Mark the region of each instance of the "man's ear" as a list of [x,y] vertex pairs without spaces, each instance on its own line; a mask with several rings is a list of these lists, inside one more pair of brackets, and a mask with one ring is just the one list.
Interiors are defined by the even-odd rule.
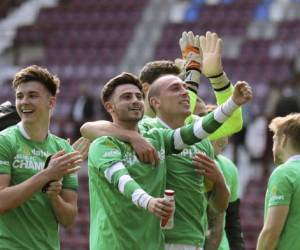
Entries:
[[49,101],[49,105],[52,110],[55,106],[56,104],[56,97],[54,96],[50,96]]
[[150,83],[149,85],[146,81],[145,83],[142,83],[142,89],[145,95],[148,93],[150,87]]
[[112,102],[108,101],[104,103],[104,107],[108,113],[114,112],[113,111],[113,106]]
[[149,100],[149,103],[152,108],[153,109],[157,110],[157,108],[158,108],[160,103],[159,99],[155,97],[151,97]]

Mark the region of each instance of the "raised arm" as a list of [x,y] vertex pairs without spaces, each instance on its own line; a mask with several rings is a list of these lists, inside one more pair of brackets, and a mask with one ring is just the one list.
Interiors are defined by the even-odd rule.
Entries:
[[181,128],[179,128],[174,131],[172,147],[166,152],[169,153],[177,150],[179,151],[183,149],[188,145],[191,145],[198,142],[207,137],[221,126],[232,114],[238,107],[248,102],[252,97],[252,91],[250,86],[245,82],[238,82],[235,87],[233,95],[224,103],[217,108],[217,109],[198,120],[194,123]]
[[[200,44],[203,55],[202,72],[204,76],[208,78],[214,91],[218,105],[224,103],[232,94],[234,89],[231,83],[226,74],[223,70],[222,59],[223,47],[223,43],[222,39],[218,37],[217,33],[212,33],[208,31],[205,36],[200,36]],[[242,116],[242,111],[239,107],[228,120],[217,130],[213,134],[209,136],[209,139],[214,140],[226,136],[230,135],[239,131],[242,127],[243,123]]]

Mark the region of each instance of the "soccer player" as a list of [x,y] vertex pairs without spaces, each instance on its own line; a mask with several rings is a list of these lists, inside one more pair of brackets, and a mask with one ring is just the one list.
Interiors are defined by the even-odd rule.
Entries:
[[281,117],[274,118],[269,125],[270,130],[274,133],[273,140],[273,155],[275,164],[279,166],[274,170],[269,179],[265,200],[265,214],[264,225],[258,239],[257,250],[271,250],[276,249],[280,250],[295,249],[300,249],[300,241],[299,234],[300,226],[299,222],[300,218],[300,213],[299,209],[300,203],[300,131],[300,114],[296,113]]
[[[198,142],[220,126],[222,122],[242,104],[248,101],[251,96],[248,87],[242,84],[236,87],[232,98],[221,106],[212,114],[186,127],[173,130],[166,129],[162,130],[156,129],[146,131],[142,126],[138,127],[138,121],[142,119],[144,106],[142,88],[137,78],[128,73],[124,73],[109,81],[103,88],[101,98],[107,111],[111,114],[114,124],[121,129],[133,130],[138,131],[153,145],[160,155],[160,164],[156,169],[139,161],[130,145],[114,137],[104,136],[97,139],[91,145],[89,156],[89,170],[91,213],[91,232],[90,237],[91,249],[148,249],[164,249],[164,239],[159,226],[159,221],[145,210],[147,210],[160,217],[166,217],[170,211],[169,205],[160,198],[165,188],[165,156],[173,153],[180,152],[186,145]],[[186,89],[180,93],[181,108],[189,111],[189,100]],[[158,80],[151,86],[159,91],[163,82]],[[181,86],[185,83],[175,76],[176,84]]]
[[[78,165],[82,162],[80,154],[72,149],[67,141],[54,135],[49,132],[50,117],[56,102],[56,96],[59,86],[59,79],[43,68],[36,66],[30,66],[19,71],[15,76],[12,83],[15,90],[16,100],[16,108],[21,120],[18,124],[10,127],[0,132],[0,249],[14,250],[19,249],[29,250],[34,249],[44,249],[55,250],[60,249],[58,224],[68,227],[74,223],[77,212],[77,195],[76,191],[78,183],[77,177],[74,173],[79,169]],[[52,156],[45,170],[46,160],[51,154]],[[46,193],[41,192],[43,188]]]

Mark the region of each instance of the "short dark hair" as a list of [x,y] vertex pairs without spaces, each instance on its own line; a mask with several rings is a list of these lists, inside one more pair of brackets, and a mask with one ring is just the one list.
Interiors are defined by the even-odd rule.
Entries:
[[172,75],[178,75],[180,74],[180,70],[177,66],[173,61],[163,60],[159,60],[157,61],[153,61],[148,63],[144,66],[140,72],[139,77],[141,83],[147,83],[151,85],[156,79],[163,75],[171,74]]
[[55,96],[58,92],[60,84],[60,80],[57,76],[52,74],[45,68],[40,67],[36,65],[31,65],[31,66],[24,68],[15,74],[12,84],[15,90],[20,84],[25,83],[31,81],[35,81],[39,82],[45,86],[51,94],[53,96]]
[[111,79],[104,85],[101,91],[100,97],[101,101],[103,104],[109,100],[114,92],[114,91],[118,86],[126,84],[131,84],[137,86],[142,93],[143,93],[142,88],[142,86],[139,80],[136,76],[132,74],[127,72],[124,72]]

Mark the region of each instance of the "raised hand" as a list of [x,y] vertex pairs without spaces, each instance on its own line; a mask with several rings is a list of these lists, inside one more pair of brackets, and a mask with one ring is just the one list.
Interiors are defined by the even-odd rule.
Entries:
[[222,39],[220,39],[216,33],[213,33],[209,31],[207,31],[205,36],[200,36],[200,45],[202,52],[203,59],[202,62],[202,72],[207,78],[214,77],[220,75],[223,71],[222,63],[221,59],[223,51],[223,43]]
[[235,84],[234,89],[234,91],[232,95],[232,99],[236,104],[240,106],[246,103],[252,99],[252,90],[250,86],[247,82],[243,81],[239,81]]
[[182,59],[184,60],[184,69],[185,71],[192,70],[196,70],[201,71],[202,59],[202,54],[200,46],[200,41],[199,36],[194,36],[193,32],[191,31],[188,32],[184,31],[181,38],[180,37],[179,43],[182,55]]
[[87,139],[83,137],[80,137],[79,139],[75,141],[72,145],[73,148],[81,154],[82,158],[83,161],[87,159],[89,147],[90,145],[90,140]]
[[168,219],[170,216],[172,212],[172,203],[165,200],[163,199],[165,198],[151,198],[148,204],[147,209],[147,210],[155,215],[161,219]]
[[52,155],[52,156],[47,168],[45,170],[50,181],[60,180],[64,175],[70,174],[78,171],[80,168],[79,164],[82,163],[82,157],[80,153],[76,151],[70,153],[66,153],[62,150]]

